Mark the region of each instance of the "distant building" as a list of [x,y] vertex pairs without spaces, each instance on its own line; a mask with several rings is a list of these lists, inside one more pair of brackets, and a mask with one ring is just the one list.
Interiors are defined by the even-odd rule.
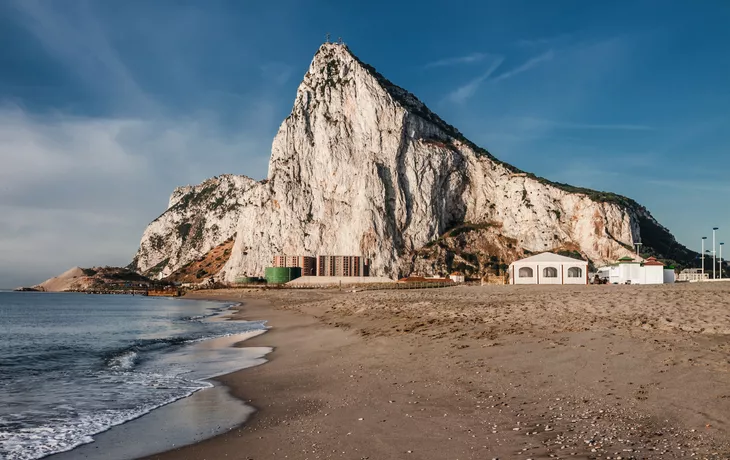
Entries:
[[449,278],[456,283],[464,283],[465,281],[465,276],[463,273],[456,271],[458,272],[454,272],[449,275]]
[[513,262],[509,267],[509,274],[510,284],[587,284],[588,276],[588,262],[548,252],[546,252]]
[[302,276],[316,276],[317,258],[310,256],[300,256],[276,255],[274,257],[272,267],[279,268],[286,268],[297,267],[301,268]]
[[397,281],[400,283],[432,283],[436,284],[451,283],[455,283],[451,278],[431,277],[413,276],[401,278]]
[[677,277],[677,281],[684,282],[694,282],[701,281],[709,279],[709,273],[703,273],[702,269],[696,268],[689,268],[681,271]]
[[359,256],[339,256],[319,255],[316,260],[316,276],[336,276],[357,277],[370,276],[370,263],[369,259]]
[[665,268],[664,264],[653,257],[643,260],[636,260],[628,256],[624,256],[615,263],[598,269],[597,274],[601,279],[607,279],[610,284],[654,284],[675,283],[674,269]]

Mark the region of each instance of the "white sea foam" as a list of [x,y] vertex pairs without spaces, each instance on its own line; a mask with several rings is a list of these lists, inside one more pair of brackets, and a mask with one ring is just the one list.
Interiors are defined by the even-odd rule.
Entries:
[[[19,427],[6,431],[0,430],[0,460],[32,460],[73,449],[83,444],[93,442],[93,436],[118,425],[140,417],[160,407],[191,395],[199,390],[212,387],[211,383],[204,379],[261,363],[263,359],[258,354],[247,357],[247,350],[238,348],[207,348],[210,340],[236,337],[236,341],[252,337],[265,331],[250,331],[242,334],[222,334],[212,338],[187,341],[191,345],[171,353],[162,353],[151,363],[146,364],[143,369],[131,370],[139,353],[132,351],[124,352],[110,359],[108,365],[111,371],[96,375],[95,380],[109,389],[108,397],[116,401],[128,398],[136,402],[136,407],[125,409],[101,409],[77,413],[75,417],[60,418],[40,413],[30,416],[29,412],[19,414],[19,418],[48,419],[42,425]],[[0,426],[10,426],[12,421],[0,419]],[[270,350],[262,349],[262,355]],[[60,405],[53,409],[61,409]]]
[[108,411],[82,415],[76,420],[44,426],[25,428],[21,428],[12,432],[0,431],[0,450],[5,455],[4,460],[35,460],[53,454],[70,450],[80,445],[93,442],[92,436],[105,431],[115,426],[137,418],[155,409],[190,395],[199,390],[211,386],[201,382],[200,387],[180,393],[179,395],[162,400],[156,404],[141,408],[122,410]]
[[110,359],[108,363],[109,367],[114,370],[128,370],[134,367],[135,362],[138,356],[137,352],[132,350],[128,350]]
[[[11,356],[6,360],[22,372],[0,375],[3,386],[0,403],[0,442],[0,460],[31,460],[70,450],[78,446],[92,442],[95,435],[211,386],[205,379],[264,362],[262,356],[269,350],[255,351],[213,343],[217,338],[226,343],[232,341],[222,337],[234,337],[238,341],[264,331],[263,323],[224,322],[205,325],[212,315],[200,315],[187,326],[168,321],[165,314],[152,311],[144,322],[135,323],[134,328],[114,330],[122,339],[115,337],[107,342],[116,346],[127,344],[128,348],[115,351],[106,348],[107,323],[95,322],[93,314],[66,315],[65,322],[57,321],[57,309],[47,320],[58,324],[59,332],[75,331],[81,321],[90,320],[90,328],[99,327],[95,334],[87,333],[80,337],[70,333],[65,343],[35,346],[37,342],[23,342],[17,337],[14,343],[36,353],[43,360],[20,361]],[[137,314],[146,312],[147,299],[134,300],[137,310],[132,312],[126,321],[135,321]],[[76,303],[88,301],[90,312],[96,309],[98,300],[64,296]],[[165,336],[171,323],[177,335]],[[167,304],[156,303],[154,308],[164,308]],[[148,326],[151,320],[157,328]],[[179,309],[171,309],[174,315]]]

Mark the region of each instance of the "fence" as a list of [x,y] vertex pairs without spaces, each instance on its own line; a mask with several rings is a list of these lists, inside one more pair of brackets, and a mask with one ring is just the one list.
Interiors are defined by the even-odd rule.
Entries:
[[303,285],[248,283],[250,284],[238,284],[230,287],[245,289],[245,288],[270,289],[328,289],[351,290],[361,291],[370,290],[390,290],[413,289],[419,289],[440,288],[457,286],[458,284],[451,282],[394,282],[392,283],[354,283],[346,284],[342,283],[334,284],[319,284]]

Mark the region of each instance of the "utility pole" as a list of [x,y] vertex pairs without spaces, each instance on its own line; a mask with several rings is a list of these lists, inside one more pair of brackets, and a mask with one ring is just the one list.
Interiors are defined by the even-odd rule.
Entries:
[[707,238],[708,237],[702,237],[702,241],[701,258],[701,280],[704,280],[704,256],[705,252],[704,247],[704,243]]
[[719,278],[722,279],[723,269],[722,249],[724,244],[724,242],[720,242],[719,245]]
[[712,250],[713,260],[713,279],[717,278],[716,277],[716,270],[715,272],[716,264],[716,254],[715,237],[715,233],[717,229],[718,231],[718,227],[714,227],[713,230],[713,246]]

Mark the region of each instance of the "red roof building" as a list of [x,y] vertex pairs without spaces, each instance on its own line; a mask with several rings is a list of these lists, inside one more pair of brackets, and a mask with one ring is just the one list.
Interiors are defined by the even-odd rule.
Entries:
[[666,265],[656,259],[654,256],[647,258],[644,263],[644,266],[663,266]]

